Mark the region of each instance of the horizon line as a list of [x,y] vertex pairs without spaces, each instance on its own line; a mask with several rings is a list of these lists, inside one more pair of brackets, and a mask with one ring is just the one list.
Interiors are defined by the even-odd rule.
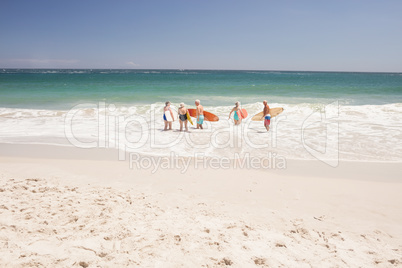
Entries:
[[272,72],[306,72],[339,73],[394,73],[398,74],[402,73],[402,71],[341,71],[319,70],[321,71],[315,70],[276,70],[270,69],[272,70],[266,69],[208,69],[200,68],[202,69],[184,68],[144,68],[146,69],[138,68],[43,68],[45,67],[37,68],[15,68],[17,67],[10,68],[6,68],[0,67],[1,70],[130,70],[134,71],[149,70],[160,70],[167,71],[171,70],[180,71],[241,71]]

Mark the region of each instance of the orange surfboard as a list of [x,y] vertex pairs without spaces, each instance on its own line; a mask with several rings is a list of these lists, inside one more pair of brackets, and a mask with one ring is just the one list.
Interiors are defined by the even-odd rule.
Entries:
[[[219,117],[209,112],[205,111],[204,112],[204,120],[207,121],[215,122],[219,121]],[[188,109],[188,111],[191,117],[196,117],[196,109]]]
[[[247,111],[245,110],[247,109],[241,109],[241,111],[242,113],[237,113],[239,118],[240,120],[240,118],[245,119],[248,115]],[[242,115],[243,114],[243,117]]]

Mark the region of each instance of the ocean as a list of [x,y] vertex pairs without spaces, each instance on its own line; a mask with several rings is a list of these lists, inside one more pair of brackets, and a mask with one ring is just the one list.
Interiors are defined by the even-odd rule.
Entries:
[[[195,70],[66,70],[40,69],[0,69],[0,143],[49,144],[67,146],[116,148],[146,155],[164,156],[174,154],[181,156],[227,157],[231,159],[248,155],[258,157],[281,157],[287,159],[317,159],[323,161],[376,161],[387,162],[402,161],[402,73],[353,73],[331,72]],[[206,110],[219,116],[219,122],[205,122],[205,131],[197,130],[191,125],[189,133],[178,132],[178,121],[173,123],[173,131],[163,132],[162,112],[165,101],[171,101],[175,108],[182,101],[189,108],[194,108],[194,99],[199,99]],[[262,122],[250,121],[251,116],[262,111],[262,100],[267,100],[270,107],[284,107],[284,112],[271,120],[271,130],[266,132]],[[250,116],[244,120],[240,126],[235,126],[228,116],[236,101],[240,101],[243,108],[247,110]]]

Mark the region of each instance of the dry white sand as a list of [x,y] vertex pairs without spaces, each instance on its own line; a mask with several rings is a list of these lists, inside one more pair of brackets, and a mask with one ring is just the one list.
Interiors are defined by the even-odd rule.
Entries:
[[361,163],[341,163],[336,170],[318,162],[302,161],[289,161],[287,171],[242,169],[216,170],[190,167],[183,175],[176,169],[160,170],[154,174],[147,170],[129,169],[128,163],[115,161],[100,156],[99,152],[91,153],[51,146],[0,146],[0,267],[7,267],[80,267],[217,267],[221,266],[248,267],[394,267],[402,265],[402,180],[400,176],[401,164]]

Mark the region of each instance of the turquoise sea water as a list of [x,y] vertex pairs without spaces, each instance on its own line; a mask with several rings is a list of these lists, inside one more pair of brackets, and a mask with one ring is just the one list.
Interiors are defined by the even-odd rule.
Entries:
[[[316,72],[241,71],[185,70],[15,70],[5,69],[0,71],[0,143],[33,143],[72,146],[90,145],[99,147],[124,148],[138,153],[162,156],[172,153],[189,157],[201,154],[210,157],[227,157],[232,159],[239,155],[249,155],[263,157],[270,153],[289,159],[335,159],[355,161],[402,161],[402,73],[350,73]],[[194,99],[200,99],[206,110],[220,117],[220,121],[212,123],[205,122],[203,131],[196,130],[192,125],[188,133],[178,132],[179,124],[177,120],[173,124],[173,131],[164,132],[163,109],[165,101],[169,100],[176,108],[181,101],[189,108],[194,108]],[[262,100],[267,100],[271,108],[282,107],[285,111],[271,121],[271,129],[268,133],[262,123],[250,120],[253,115],[262,111]],[[229,114],[237,100],[250,116],[244,120],[240,126],[235,126]]]
[[2,69],[0,73],[0,107],[66,109],[78,103],[93,101],[104,101],[125,104],[143,104],[169,101],[177,102],[193,103],[196,98],[200,99],[205,105],[213,106],[230,105],[237,101],[244,103],[250,103],[259,102],[266,98],[270,103],[285,103],[289,104],[330,102],[336,100],[346,105],[353,105],[402,103],[402,73],[357,73],[250,71],[165,70],[36,70],[18,70]]

